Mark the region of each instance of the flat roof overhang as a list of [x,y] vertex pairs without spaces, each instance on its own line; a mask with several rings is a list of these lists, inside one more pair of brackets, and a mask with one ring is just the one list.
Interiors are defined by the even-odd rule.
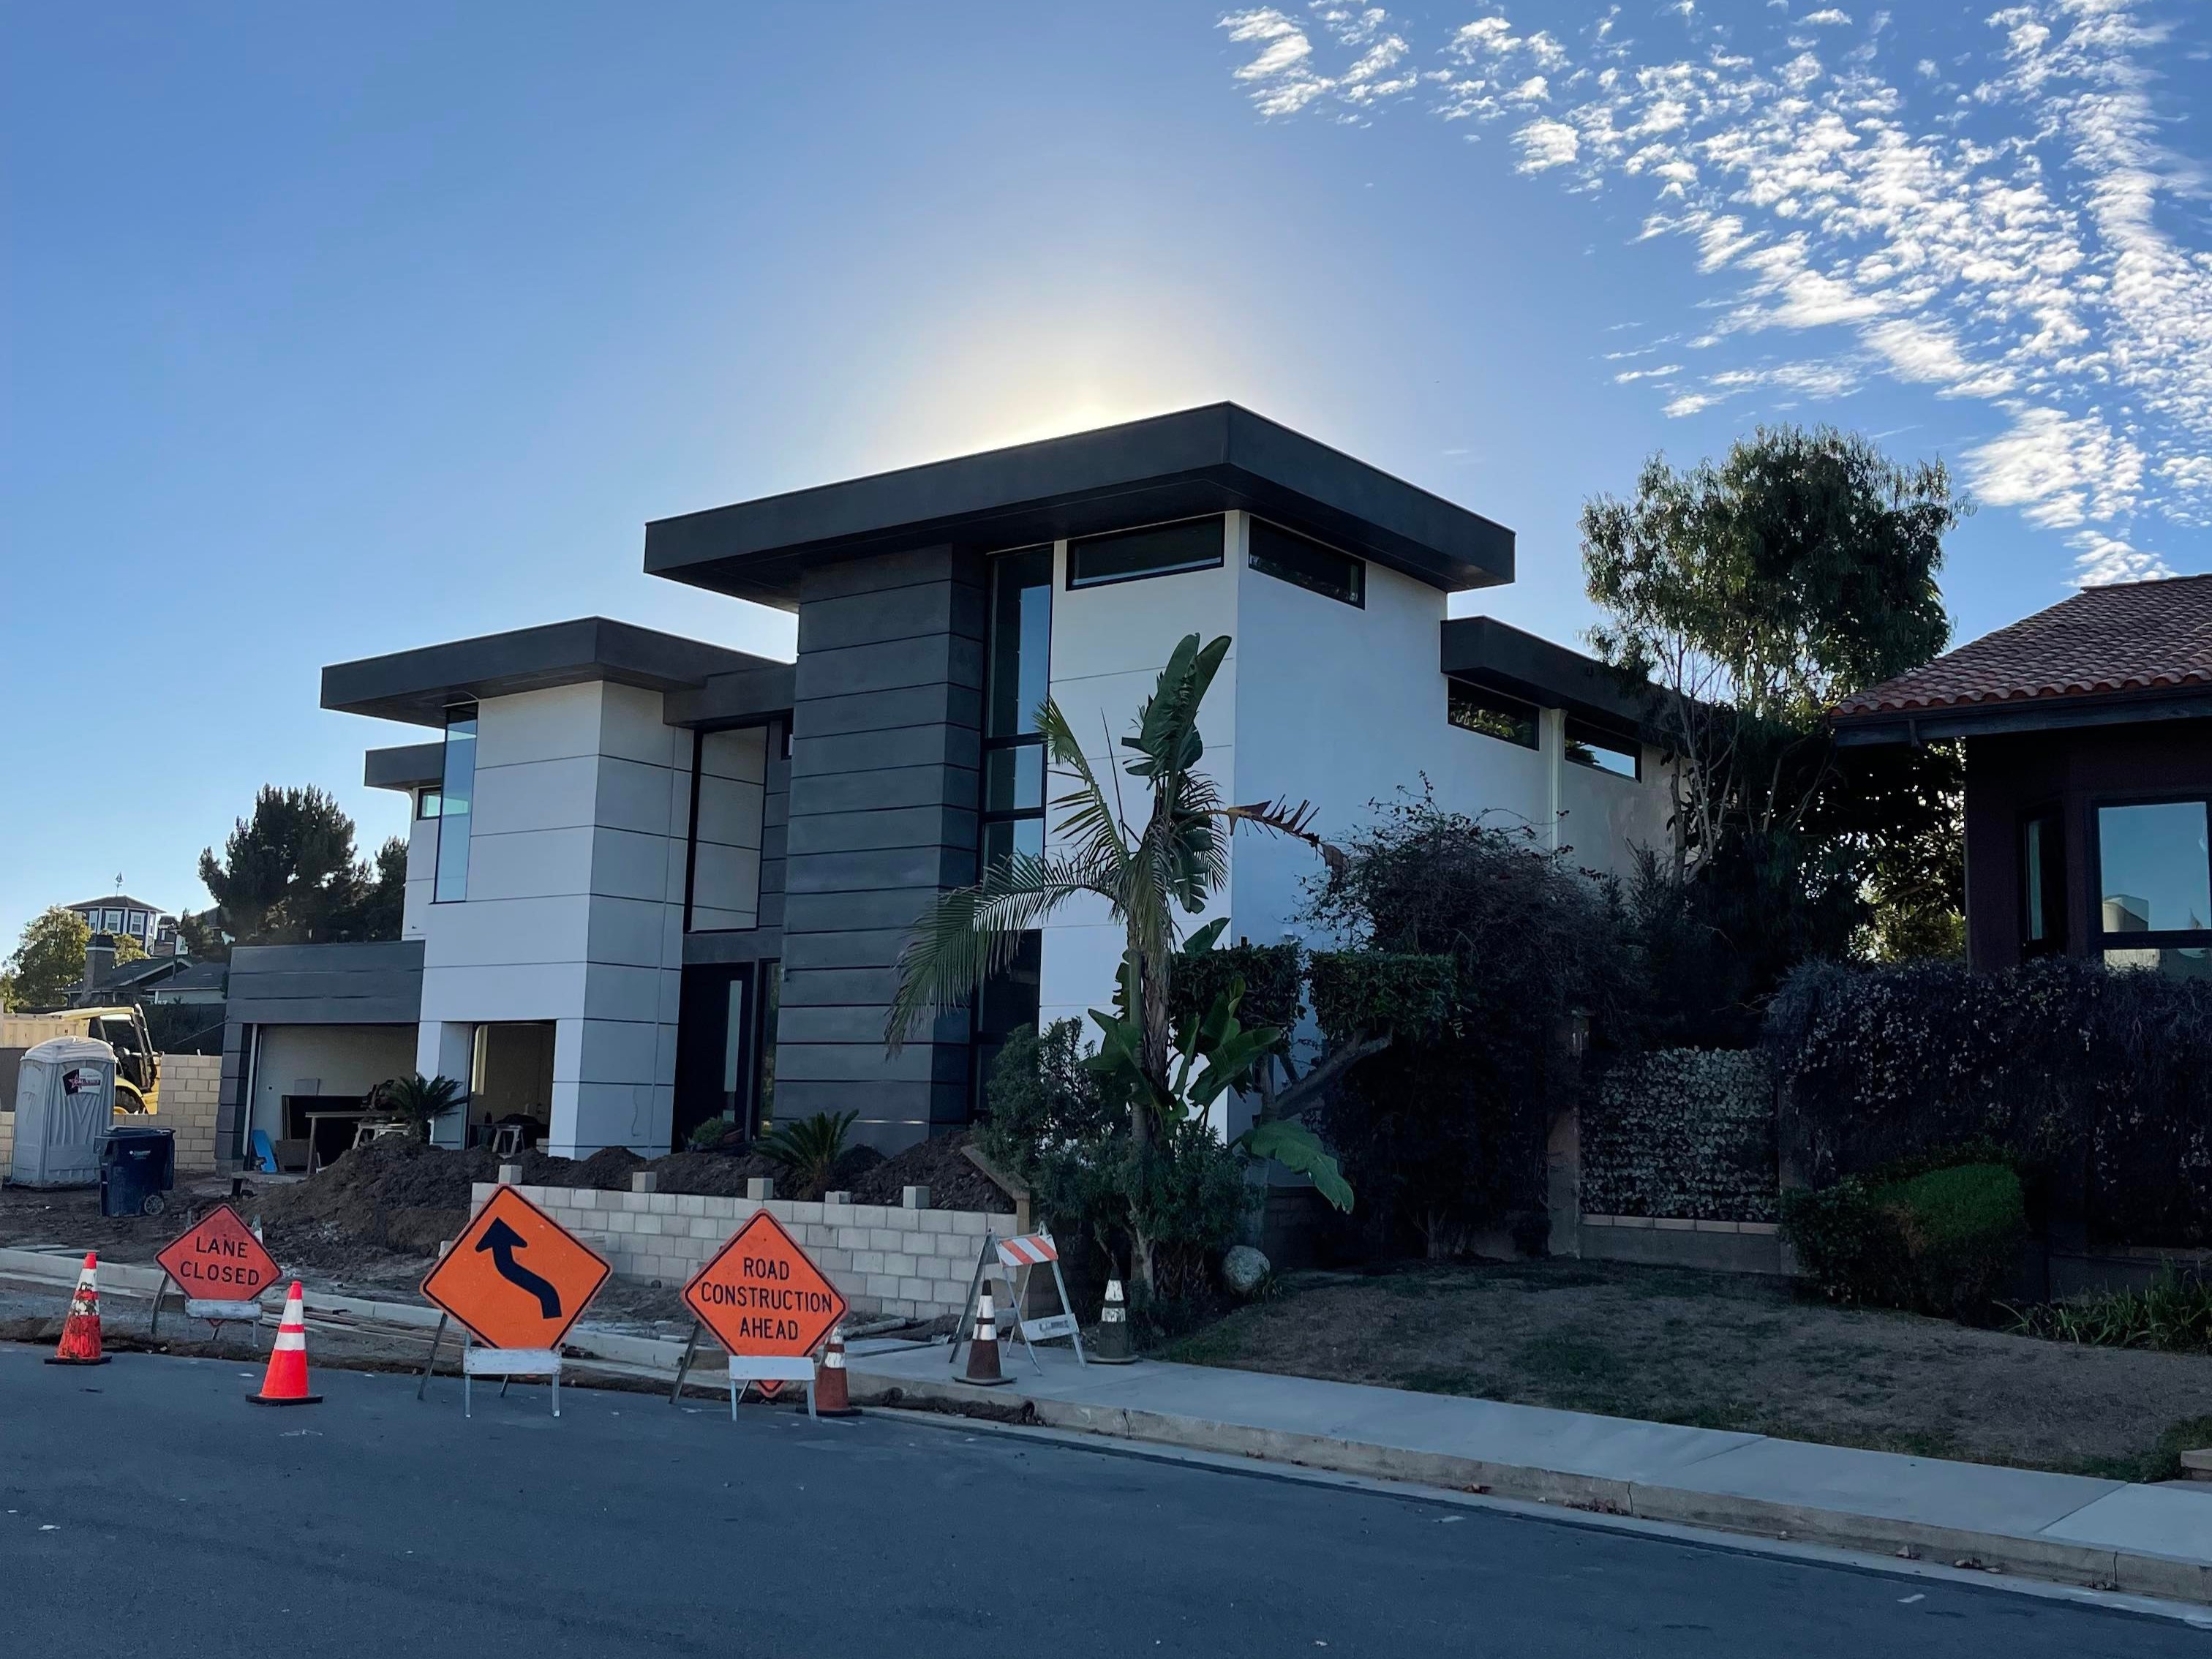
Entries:
[[1848,716],[1829,715],[1829,723],[1838,747],[1896,744],[1919,744],[2010,733],[2058,731],[2165,720],[2212,718],[2212,691],[2192,686],[2181,690],[2097,694],[2087,697],[1997,699],[1978,703],[1890,710]]
[[1652,723],[1651,690],[1629,686],[1617,672],[1594,659],[1486,616],[1450,619],[1442,624],[1441,670],[1446,676],[1468,680],[1542,707],[1560,708],[1578,719],[1622,736],[1649,737]]
[[1235,404],[1224,403],[653,521],[647,525],[644,562],[647,572],[787,610],[797,608],[802,572],[830,561],[948,544],[992,550],[1232,510],[1245,509],[1449,592],[1510,583],[1515,573],[1512,531]]
[[769,659],[601,617],[589,617],[436,645],[327,666],[322,675],[322,708],[435,727],[443,726],[446,707],[458,701],[477,700],[591,681],[610,681],[667,693],[697,689],[716,675],[779,666]]
[[363,781],[365,787],[404,791],[441,784],[443,775],[444,743],[432,742],[371,749],[365,753]]

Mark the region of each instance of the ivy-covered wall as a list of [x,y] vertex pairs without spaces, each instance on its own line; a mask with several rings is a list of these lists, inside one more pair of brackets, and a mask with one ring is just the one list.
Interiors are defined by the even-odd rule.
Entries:
[[1581,1124],[1581,1207],[1584,1213],[1745,1222],[1773,1222],[1780,1211],[1776,1146],[1776,1090],[1764,1055],[1757,1051],[1670,1049],[1620,1060],[1611,1067],[1583,1110]]

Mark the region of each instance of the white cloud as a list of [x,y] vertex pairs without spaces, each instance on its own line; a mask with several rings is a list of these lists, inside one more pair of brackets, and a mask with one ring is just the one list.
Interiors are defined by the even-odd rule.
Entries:
[[[1522,173],[1555,176],[1576,191],[1650,191],[1638,238],[1686,237],[1715,319],[1689,344],[1711,353],[1701,374],[1638,373],[1623,385],[1659,380],[1665,414],[1679,418],[1738,398],[1837,398],[1879,376],[1990,407],[1994,434],[1969,450],[1966,471],[1982,499],[2044,527],[2106,539],[2078,548],[2089,568],[2150,568],[2119,526],[2146,513],[2190,526],[2212,525],[2212,251],[2200,228],[2211,162],[2174,156],[2189,76],[2159,73],[2165,27],[2146,21],[2146,0],[2022,0],[1989,15],[1985,38],[1942,62],[1903,51],[1881,14],[1856,48],[1815,32],[1853,25],[1837,5],[1719,27],[1683,10],[1687,27],[1640,43],[1626,34],[1620,8],[1591,2],[1588,26],[1534,31],[1499,8],[1420,46],[1411,26],[1328,0],[1306,9],[1235,12],[1223,22],[1254,54],[1238,70],[1262,112],[1364,112],[1375,100],[1360,88],[1415,82],[1407,104],[1455,123],[1504,124]],[[1787,335],[1797,342],[1785,363],[1747,356]],[[1386,39],[1398,54],[1360,79],[1358,66]],[[1341,73],[1313,66],[1322,42],[1351,61]]]
[[2086,531],[2068,538],[2068,545],[2077,550],[2073,585],[2084,587],[2106,585],[2115,582],[2169,578],[2178,574],[2160,556],[2136,549],[2125,539],[2094,531]]
[[1517,170],[1533,173],[1570,164],[1577,161],[1580,145],[1576,128],[1558,120],[1540,118],[1513,135],[1524,153]]

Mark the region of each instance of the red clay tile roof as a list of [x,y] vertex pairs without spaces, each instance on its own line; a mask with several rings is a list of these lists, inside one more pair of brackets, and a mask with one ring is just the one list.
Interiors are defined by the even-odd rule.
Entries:
[[1996,702],[2064,698],[2212,685],[2212,574],[2089,587],[2058,605],[1965,645],[1917,669],[1841,700],[1832,712],[1838,719],[1954,708]]

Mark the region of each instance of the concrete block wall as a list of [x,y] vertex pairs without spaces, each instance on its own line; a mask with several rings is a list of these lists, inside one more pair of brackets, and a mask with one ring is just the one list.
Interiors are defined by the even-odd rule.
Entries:
[[[763,1206],[781,1221],[848,1299],[854,1316],[923,1319],[960,1315],[987,1231],[1004,1237],[1015,1230],[1012,1213],[812,1203],[524,1186],[517,1190],[606,1256],[620,1276],[678,1287],[714,1255],[742,1222]],[[480,1182],[473,1189],[474,1203],[482,1204],[495,1188]]]
[[221,1092],[222,1056],[196,1054],[164,1054],[161,1060],[160,1109],[153,1121],[174,1131],[176,1166],[179,1176],[210,1173],[216,1168],[216,1126]]

